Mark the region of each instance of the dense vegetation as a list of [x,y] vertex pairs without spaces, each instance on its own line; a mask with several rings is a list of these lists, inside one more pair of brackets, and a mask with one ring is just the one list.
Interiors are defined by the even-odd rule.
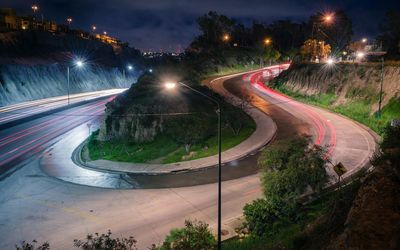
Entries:
[[[102,133],[104,140],[98,140],[99,132],[94,133],[91,137],[88,144],[89,153],[92,160],[101,159],[130,162],[139,162],[168,163],[195,159],[217,154],[217,120],[216,107],[213,103],[182,86],[172,91],[165,90],[156,76],[150,74],[141,77],[138,82],[126,93],[120,96],[114,101],[108,104],[107,115]],[[227,103],[219,96],[204,87],[193,85],[193,87],[219,100],[222,105],[222,149],[225,150],[238,144],[250,136],[255,129],[255,122],[241,110]],[[137,136],[140,131],[145,131],[141,135]],[[115,135],[110,139],[106,137]]]
[[[388,102],[383,106],[380,115],[377,110],[379,99],[379,89],[381,69],[374,64],[370,65],[355,65],[343,64],[335,65],[335,69],[328,69],[323,65],[301,64],[293,64],[289,70],[270,82],[265,84],[285,94],[303,102],[319,106],[344,115],[364,124],[381,135],[386,124],[391,121],[400,117],[400,99],[397,93],[399,89],[398,86],[386,89],[386,85],[389,81],[395,83],[397,74],[396,70],[397,66],[391,66],[391,71],[386,70],[386,77],[391,79],[385,79],[383,96]],[[294,81],[290,77],[295,75],[299,78]],[[300,86],[299,79],[303,81],[302,86]],[[313,90],[314,94],[306,93]],[[369,75],[365,76],[367,70]],[[309,81],[316,81],[310,84]]]

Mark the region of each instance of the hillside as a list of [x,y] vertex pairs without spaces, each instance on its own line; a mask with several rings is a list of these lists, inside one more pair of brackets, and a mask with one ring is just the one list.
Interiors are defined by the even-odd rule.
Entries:
[[[73,34],[54,34],[42,31],[21,31],[15,32],[0,33],[0,106],[26,101],[67,94],[67,66],[73,66],[73,61],[82,58],[85,62],[85,67],[80,69],[71,67],[71,93],[91,91],[113,88],[128,88],[136,79],[143,67],[143,60],[139,51],[128,47],[117,47],[94,40],[85,39]],[[134,65],[135,70],[127,73],[125,79],[122,70],[128,64]]]
[[[106,114],[99,131],[92,136],[88,143],[89,155],[91,160],[103,159],[128,162],[167,163],[195,159],[217,154],[217,123],[216,106],[212,102],[183,86],[178,86],[174,89],[165,89],[159,76],[154,74],[144,74],[139,78],[137,83],[106,105]],[[238,144],[249,137],[255,131],[255,123],[245,112],[227,103],[223,99],[206,88],[195,84],[190,85],[199,91],[220,100],[222,111],[222,150],[226,150]]]
[[393,119],[400,118],[400,66],[385,65],[384,69],[382,91],[382,118],[377,117],[381,79],[381,63],[369,63],[367,64],[339,64],[332,66],[320,64],[293,64],[290,68],[275,79],[267,84],[272,87],[277,89],[286,94],[294,97],[306,102],[324,107],[345,115],[365,124],[378,132],[387,122]]

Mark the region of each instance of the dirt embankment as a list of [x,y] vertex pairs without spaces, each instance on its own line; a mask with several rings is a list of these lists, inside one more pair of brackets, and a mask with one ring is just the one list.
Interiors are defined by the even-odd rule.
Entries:
[[[379,94],[382,75],[382,68],[380,63],[370,63],[366,64],[338,64],[333,66],[318,64],[293,64],[290,69],[282,73],[276,81],[280,81],[288,89],[305,95],[326,94],[328,93],[335,94],[337,97],[332,105],[337,105],[344,104],[352,100],[364,100],[371,103],[372,111],[376,111],[378,107]],[[397,99],[400,98],[400,66],[385,65],[383,73],[383,106],[387,104],[393,98]]]
[[333,239],[329,245],[328,249],[400,249],[400,173],[393,166],[381,165],[371,174],[367,177],[360,189],[347,216],[342,233]]

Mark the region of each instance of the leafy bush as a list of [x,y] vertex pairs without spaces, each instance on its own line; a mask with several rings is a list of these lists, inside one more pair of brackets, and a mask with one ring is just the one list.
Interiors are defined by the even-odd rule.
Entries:
[[275,234],[274,226],[278,220],[283,221],[286,219],[296,219],[296,210],[299,206],[297,199],[302,194],[308,189],[315,191],[319,191],[326,182],[328,177],[325,168],[326,161],[325,157],[326,149],[316,146],[308,146],[310,142],[309,138],[303,137],[298,137],[280,141],[264,150],[259,160],[259,164],[262,168],[263,172],[261,178],[264,191],[265,199],[260,199],[246,205],[244,209],[244,214],[250,230],[257,235]]
[[176,229],[172,230],[165,240],[163,244],[159,249],[160,250],[210,250],[215,248],[216,241],[207,224],[203,222],[199,221],[195,221],[185,220],[185,227],[180,229]]
[[400,126],[392,126],[388,123],[383,130],[383,136],[380,145],[381,152],[376,155],[372,160],[373,165],[377,166],[384,161],[389,162],[395,166],[395,167],[400,168]]
[[137,250],[136,244],[136,240],[131,236],[128,238],[112,238],[111,236],[112,234],[110,230],[105,234],[98,235],[98,233],[92,234],[87,235],[86,239],[82,240],[74,239],[74,246],[80,249],[85,250]]
[[30,243],[23,241],[22,240],[21,245],[17,245],[15,246],[16,250],[49,250],[50,248],[50,246],[48,242],[43,243],[42,245],[36,246],[37,242],[38,241],[34,240]]
[[266,234],[270,235],[274,234],[273,225],[281,216],[280,209],[276,207],[274,203],[268,200],[264,199],[258,199],[249,204],[244,205],[244,215],[246,219],[247,225],[249,227],[253,234],[258,235],[266,235]]

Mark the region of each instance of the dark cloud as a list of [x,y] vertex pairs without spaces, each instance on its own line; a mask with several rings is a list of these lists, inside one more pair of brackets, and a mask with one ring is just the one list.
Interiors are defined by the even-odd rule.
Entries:
[[[110,35],[116,36],[141,49],[154,49],[175,50],[179,45],[186,46],[198,32],[195,20],[199,16],[204,14],[211,10],[224,14],[244,23],[250,24],[253,20],[261,22],[269,22],[277,19],[306,20],[308,16],[317,11],[328,11],[334,9],[343,9],[350,15],[354,22],[354,26],[357,36],[375,36],[378,29],[378,24],[383,18],[385,11],[392,9],[400,9],[400,0],[366,0],[362,1],[356,0],[279,0],[275,1],[257,0],[130,0],[37,0],[45,17],[64,23],[67,16],[73,17],[73,26],[89,29],[94,23],[102,31],[108,31]],[[16,8],[19,13],[30,13],[29,1],[23,0],[2,0],[1,6]]]

